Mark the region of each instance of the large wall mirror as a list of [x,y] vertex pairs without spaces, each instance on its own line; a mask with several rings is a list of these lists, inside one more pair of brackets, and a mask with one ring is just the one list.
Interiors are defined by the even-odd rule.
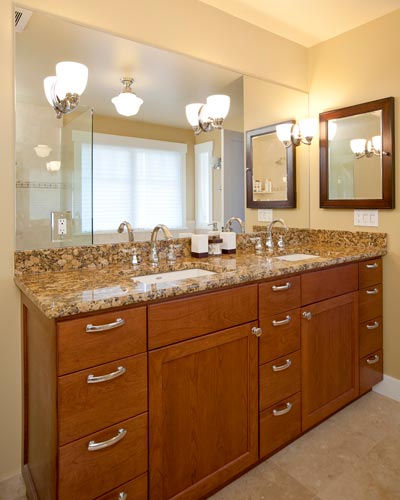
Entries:
[[[246,132],[246,170],[247,208],[296,208],[296,149],[292,146],[286,148],[276,135],[276,123]],[[294,123],[294,121],[284,123]]]
[[326,112],[320,114],[320,208],[394,208],[394,169],[395,165],[394,132],[394,98],[390,97],[384,99]]

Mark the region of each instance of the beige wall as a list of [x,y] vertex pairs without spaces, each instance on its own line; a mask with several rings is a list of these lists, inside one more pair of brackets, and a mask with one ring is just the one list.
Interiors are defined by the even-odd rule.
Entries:
[[[392,96],[396,99],[395,116],[400,117],[400,68],[397,63],[400,46],[399,28],[400,24],[400,10],[310,49],[309,56],[309,74],[311,115],[316,116],[323,111]],[[397,177],[397,185],[396,190],[397,206],[395,210],[379,210],[379,226],[375,230],[388,232],[389,255],[384,258],[384,307],[385,325],[384,329],[385,373],[400,380],[400,310],[399,306],[400,294],[400,184]],[[311,190],[310,213],[311,227],[319,228],[375,231],[374,228],[358,228],[353,225],[353,210],[319,209],[319,159],[318,140],[314,140],[311,150]],[[396,155],[400,159],[400,145],[398,141]],[[400,127],[397,119],[396,128]]]
[[[156,0],[144,2],[137,0],[102,1],[94,0],[22,0],[18,5],[60,16],[71,21],[155,46],[172,50],[240,72],[282,83],[289,86],[302,89],[306,88],[306,62],[307,52],[305,48],[251,25],[195,0]],[[17,291],[13,283],[14,223],[14,119],[13,68],[13,10],[11,0],[1,0],[0,5],[0,52],[3,74],[0,83],[0,104],[2,124],[2,132],[0,136],[0,156],[2,172],[2,181],[0,187],[1,238],[0,253],[0,316],[4,325],[0,334],[0,399],[1,403],[0,424],[0,480],[17,472],[20,468],[21,420],[21,345],[19,319],[19,303]],[[204,26],[207,26],[207,37],[204,36]]]

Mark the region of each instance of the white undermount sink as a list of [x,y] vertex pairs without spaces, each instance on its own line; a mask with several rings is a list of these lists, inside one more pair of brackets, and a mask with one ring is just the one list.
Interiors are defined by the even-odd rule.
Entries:
[[184,270],[167,272],[133,277],[134,280],[145,284],[154,284],[163,283],[180,280],[200,277],[212,275],[217,274],[211,271],[195,268],[193,269],[188,269]]
[[289,261],[293,262],[302,260],[306,260],[312,258],[317,258],[320,256],[308,254],[304,254],[298,253],[300,254],[292,254],[276,257],[275,258],[275,259]]

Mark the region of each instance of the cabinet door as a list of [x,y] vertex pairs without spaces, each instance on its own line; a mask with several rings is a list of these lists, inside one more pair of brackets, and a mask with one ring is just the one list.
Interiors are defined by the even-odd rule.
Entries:
[[169,499],[195,499],[202,497],[257,461],[258,455],[258,339],[250,332],[255,323],[250,323],[153,351],[149,354],[150,462],[150,498],[154,500]]
[[357,397],[359,388],[358,355],[358,337],[357,296],[356,292],[341,296],[310,305],[302,309],[302,431],[306,430],[324,419]]

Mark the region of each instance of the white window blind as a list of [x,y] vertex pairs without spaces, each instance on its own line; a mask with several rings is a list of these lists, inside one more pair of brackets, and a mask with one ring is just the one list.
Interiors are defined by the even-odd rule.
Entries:
[[[121,221],[128,220],[135,229],[150,229],[160,222],[172,229],[185,227],[186,222],[186,204],[185,191],[186,177],[186,144],[174,143],[99,134],[94,134],[93,155],[93,228],[95,232],[115,232]],[[90,157],[83,152],[91,145],[82,144],[82,181],[84,184],[91,166],[84,163],[84,159]],[[87,204],[88,190],[82,189],[82,208]]]

